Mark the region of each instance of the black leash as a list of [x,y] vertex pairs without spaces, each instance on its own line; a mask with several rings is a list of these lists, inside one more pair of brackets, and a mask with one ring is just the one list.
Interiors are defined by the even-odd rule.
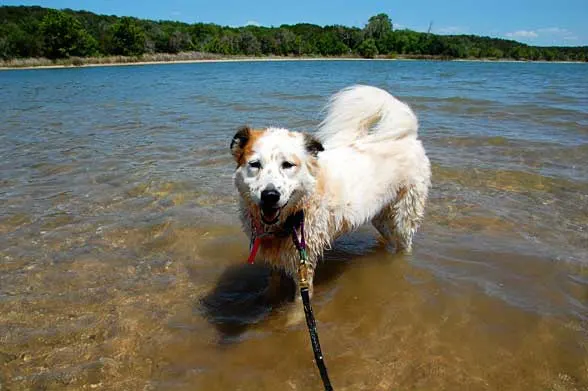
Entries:
[[[299,280],[300,292],[303,304],[307,326],[309,331],[311,342],[315,360],[317,366],[326,391],[333,391],[328,374],[321,349],[315,320],[310,302],[309,291],[309,283],[307,278],[308,274],[308,258],[306,250],[306,245],[304,235],[304,214],[302,210],[297,216],[297,220],[292,227],[292,237],[294,244],[298,251],[300,256],[299,275]],[[300,240],[298,236],[296,225],[300,228]]]
[[302,288],[300,292],[301,294],[308,328],[314,355],[317,366],[326,391],[334,391],[330,381],[324,359],[321,349],[315,321],[311,305],[310,304],[309,293],[308,288]]

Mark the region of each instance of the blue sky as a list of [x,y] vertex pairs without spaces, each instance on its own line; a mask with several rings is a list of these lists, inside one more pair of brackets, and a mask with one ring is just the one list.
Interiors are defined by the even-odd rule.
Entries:
[[407,28],[424,32],[432,21],[432,32],[443,34],[472,34],[508,38],[535,45],[548,45],[569,46],[588,45],[588,0],[406,0],[402,1],[388,0],[328,1],[314,0],[293,0],[289,1],[269,0],[219,0],[215,1],[179,0],[89,0],[82,1],[66,0],[17,1],[0,0],[0,5],[41,5],[45,7],[83,9],[103,14],[111,14],[153,19],[168,19],[189,22],[211,22],[224,25],[239,26],[250,24],[258,24],[267,26],[305,22],[322,25],[335,24],[363,26],[371,16],[381,12],[387,13],[397,28]]

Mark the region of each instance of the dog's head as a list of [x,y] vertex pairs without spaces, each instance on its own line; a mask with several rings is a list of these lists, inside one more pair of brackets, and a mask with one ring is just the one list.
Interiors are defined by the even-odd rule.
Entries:
[[260,220],[266,225],[272,225],[285,220],[287,216],[299,209],[301,200],[312,192],[316,185],[316,177],[318,169],[317,162],[318,153],[324,150],[320,142],[310,135],[279,128],[270,128],[263,130],[255,130],[248,127],[241,127],[233,138],[230,146],[231,152],[238,165],[234,177],[235,184],[241,196],[248,203],[254,218],[259,218],[255,214],[259,213]]

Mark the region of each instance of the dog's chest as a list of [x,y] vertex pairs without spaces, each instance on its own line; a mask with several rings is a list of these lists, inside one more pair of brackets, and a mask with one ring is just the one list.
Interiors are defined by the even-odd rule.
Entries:
[[260,258],[276,267],[289,268],[296,258],[297,254],[296,250],[292,243],[290,237],[281,238],[271,237],[261,239],[260,254]]

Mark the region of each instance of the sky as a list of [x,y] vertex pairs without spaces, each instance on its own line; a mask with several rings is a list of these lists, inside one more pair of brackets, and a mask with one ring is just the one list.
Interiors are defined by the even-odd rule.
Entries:
[[549,46],[588,46],[588,0],[383,0],[326,1],[316,0],[222,0],[210,1],[188,0],[48,0],[26,1],[0,0],[0,5],[36,5],[61,9],[65,8],[90,10],[95,13],[160,20],[177,20],[189,23],[204,22],[232,26],[254,25],[273,26],[303,22],[324,25],[336,24],[363,27],[371,16],[386,12],[392,20],[395,28],[407,28],[418,31],[426,31],[431,23],[431,32],[439,34],[471,34],[512,39],[532,45]]

